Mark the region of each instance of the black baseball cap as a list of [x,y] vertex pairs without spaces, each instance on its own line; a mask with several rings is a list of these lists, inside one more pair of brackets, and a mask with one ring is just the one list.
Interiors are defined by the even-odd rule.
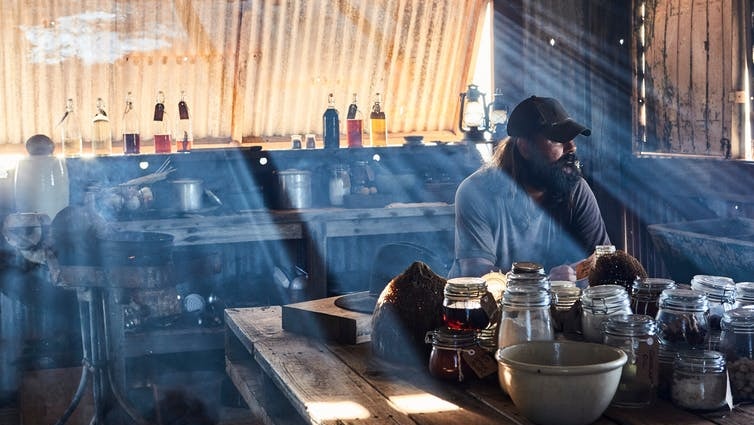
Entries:
[[591,130],[571,118],[557,99],[534,96],[531,96],[517,105],[510,114],[507,126],[508,135],[515,137],[528,137],[538,133],[542,134],[550,140],[561,143],[566,143],[572,140],[579,134],[586,136],[591,135]]

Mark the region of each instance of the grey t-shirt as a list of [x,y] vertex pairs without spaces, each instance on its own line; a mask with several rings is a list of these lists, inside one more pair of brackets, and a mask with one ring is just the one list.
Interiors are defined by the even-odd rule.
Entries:
[[508,271],[514,261],[530,261],[542,264],[546,270],[558,265],[572,263],[585,258],[591,253],[596,245],[611,244],[597,203],[593,193],[583,178],[578,181],[568,198],[546,201],[542,204],[538,204],[504,172],[497,168],[489,167],[478,170],[463,181],[456,192],[455,205],[455,261],[448,277],[456,277],[460,272],[456,260],[467,258],[485,258],[502,271]]

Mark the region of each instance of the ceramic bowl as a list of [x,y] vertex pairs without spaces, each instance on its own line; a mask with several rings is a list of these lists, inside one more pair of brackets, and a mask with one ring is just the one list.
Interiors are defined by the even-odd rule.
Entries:
[[622,350],[601,344],[571,341],[533,341],[514,345],[499,349],[496,354],[499,367],[500,384],[523,415],[536,424],[541,425],[587,425],[598,419],[611,402],[619,383],[623,366],[627,360],[627,356]]

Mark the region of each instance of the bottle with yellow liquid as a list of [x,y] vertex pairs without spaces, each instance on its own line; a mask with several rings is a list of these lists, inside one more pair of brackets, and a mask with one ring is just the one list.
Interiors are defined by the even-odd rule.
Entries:
[[380,93],[376,93],[375,102],[374,102],[370,116],[370,143],[372,147],[383,147],[387,145],[386,115],[382,109]]

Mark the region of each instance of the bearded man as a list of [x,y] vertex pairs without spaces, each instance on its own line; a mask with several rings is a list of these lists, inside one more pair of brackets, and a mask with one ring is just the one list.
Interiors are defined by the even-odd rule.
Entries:
[[611,244],[597,203],[593,193],[581,174],[574,140],[578,135],[589,136],[591,131],[571,118],[556,99],[532,96],[518,104],[511,112],[507,126],[508,138],[497,147],[490,161],[459,184],[455,199],[455,260],[448,277],[469,276],[481,276],[492,271],[506,272],[514,262],[535,262],[544,266],[552,280],[575,280],[575,264],[589,256],[596,246]]

